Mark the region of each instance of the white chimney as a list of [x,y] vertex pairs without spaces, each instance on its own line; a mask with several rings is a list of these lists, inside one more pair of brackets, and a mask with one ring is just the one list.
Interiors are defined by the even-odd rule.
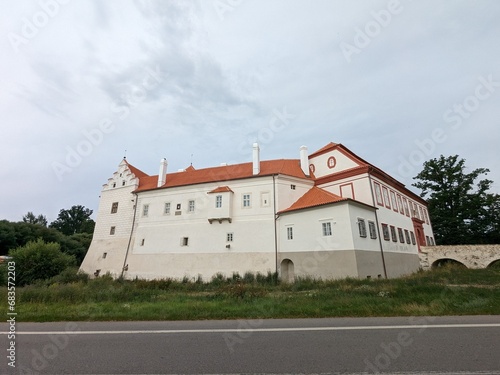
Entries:
[[260,172],[260,151],[258,143],[254,143],[253,146],[253,175],[258,175]]
[[164,185],[166,181],[167,166],[168,164],[167,160],[164,157],[160,162],[160,166],[158,178],[158,182],[157,187],[160,187]]
[[310,174],[309,165],[308,154],[308,150],[307,146],[301,146],[300,149],[300,165],[302,170],[306,176],[309,176]]

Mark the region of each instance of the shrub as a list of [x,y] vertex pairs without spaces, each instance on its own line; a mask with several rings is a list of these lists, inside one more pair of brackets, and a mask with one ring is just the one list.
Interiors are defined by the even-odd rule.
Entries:
[[74,257],[61,252],[59,243],[45,243],[41,238],[36,241],[29,241],[26,245],[11,251],[9,255],[12,257],[12,261],[16,263],[16,284],[19,286],[30,284],[37,280],[47,279],[57,275],[70,266],[74,266],[76,262]]

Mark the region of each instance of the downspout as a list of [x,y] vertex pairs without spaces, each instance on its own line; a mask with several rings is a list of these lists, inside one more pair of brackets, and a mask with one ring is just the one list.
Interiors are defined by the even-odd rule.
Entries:
[[124,273],[127,262],[128,255],[131,244],[132,237],[135,225],[135,221],[136,217],[138,202],[138,196],[135,192],[134,195],[135,196],[134,203],[134,210],[132,226],[130,234],[126,252],[123,264],[121,273],[120,278],[123,278]]
[[275,257],[275,268],[276,280],[277,282],[278,268],[278,254],[277,233],[277,217],[278,219],[276,212],[276,196],[275,179],[275,175],[272,175],[273,179],[273,207],[274,227],[274,237]]
[[[383,250],[383,246],[382,239],[380,233],[380,228],[378,216],[378,208],[375,207],[375,216],[377,231],[379,242],[381,254],[382,263],[383,265],[384,276],[387,280],[387,273],[385,259]],[[373,204],[376,205],[376,202],[373,190],[373,186],[370,174],[370,169],[368,172],[368,176]]]

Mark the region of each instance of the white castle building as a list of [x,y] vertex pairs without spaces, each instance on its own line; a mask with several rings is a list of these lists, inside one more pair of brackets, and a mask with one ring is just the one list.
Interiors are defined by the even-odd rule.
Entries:
[[230,276],[234,272],[277,272],[282,280],[292,281],[296,276],[309,276],[326,279],[348,277],[371,278],[394,277],[416,271],[419,267],[419,247],[434,244],[433,233],[425,201],[383,171],[362,159],[341,144],[330,143],[309,156],[305,146],[300,147],[299,159],[260,160],[259,145],[253,144],[253,162],[200,169],[191,166],[181,171],[167,174],[167,161],[162,159],[158,176],[150,176],[136,168],[123,159],[115,172],[102,189],[93,240],[81,267],[82,271],[94,275],[109,273],[115,277],[154,279],[165,278],[201,277],[206,281],[218,272]]

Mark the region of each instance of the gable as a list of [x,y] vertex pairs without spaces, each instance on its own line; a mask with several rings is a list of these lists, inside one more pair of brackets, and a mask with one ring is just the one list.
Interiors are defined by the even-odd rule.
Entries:
[[340,144],[331,143],[309,156],[310,168],[314,175],[317,179],[326,176],[355,168],[368,166],[368,164]]
[[107,183],[103,185],[103,190],[132,186],[136,189],[139,184],[139,180],[142,178],[148,177],[146,174],[128,163],[124,158],[120,163],[117,170],[113,174],[113,176],[108,179]]

